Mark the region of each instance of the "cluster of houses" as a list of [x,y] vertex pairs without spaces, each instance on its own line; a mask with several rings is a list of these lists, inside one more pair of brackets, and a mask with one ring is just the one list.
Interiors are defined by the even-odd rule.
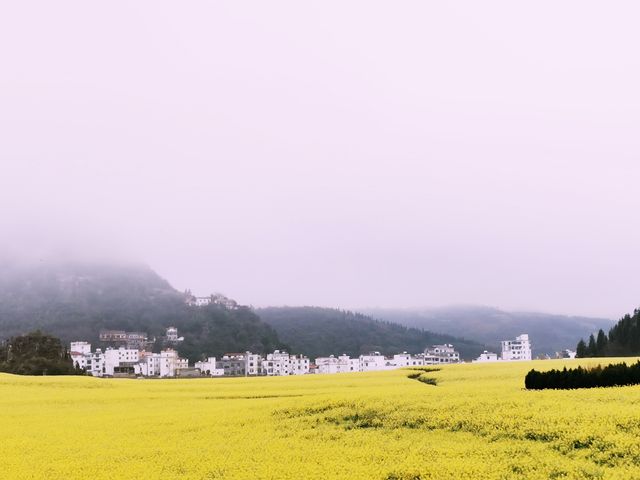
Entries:
[[[191,366],[187,359],[181,358],[174,348],[166,348],[157,353],[125,345],[97,349],[93,352],[89,341],[71,342],[71,357],[74,365],[85,370],[88,374],[99,377],[161,377],[240,376],[279,376],[312,374],[326,374],[396,369],[410,366],[437,365],[460,362],[460,355],[451,344],[433,346],[426,349],[424,353],[413,355],[405,352],[388,357],[376,352],[352,358],[347,355],[320,357],[313,363],[305,355],[293,355],[286,352],[277,350],[264,356],[250,352],[228,353],[219,358],[210,357]],[[180,339],[175,328],[169,327],[167,337],[176,343]],[[118,336],[118,340],[126,341],[126,337]]]
[[[113,346],[92,351],[90,342],[81,341],[71,342],[71,358],[76,366],[85,370],[88,374],[99,377],[165,377],[279,376],[313,374],[329,374],[387,370],[408,367],[451,364],[461,362],[460,356],[452,344],[434,345],[419,354],[400,353],[388,356],[375,352],[352,358],[347,354],[316,358],[314,363],[305,355],[294,355],[277,350],[264,356],[250,352],[228,353],[219,358],[210,357],[191,366],[187,359],[181,358],[174,348],[167,347],[156,353],[144,349],[149,344],[146,335],[138,332],[104,331],[99,334],[101,342],[112,342]],[[502,357],[486,350],[475,362],[512,361],[531,360],[531,344],[526,333],[513,340],[502,341]],[[166,346],[182,342],[175,327],[169,327],[164,338]]]

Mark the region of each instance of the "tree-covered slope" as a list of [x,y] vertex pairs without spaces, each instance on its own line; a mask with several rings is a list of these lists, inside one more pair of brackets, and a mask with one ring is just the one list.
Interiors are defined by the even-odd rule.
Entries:
[[86,340],[96,344],[100,329],[117,329],[146,332],[151,339],[163,337],[167,326],[176,326],[185,340],[178,348],[180,353],[194,360],[206,355],[218,356],[226,352],[252,350],[260,354],[282,346],[275,331],[263,322],[248,308],[228,309],[221,306],[193,307],[186,305],[184,296],[148,267],[140,265],[73,262],[43,262],[36,264],[22,265],[5,261],[0,267],[0,338],[6,338],[38,329],[59,337],[65,342],[76,340]]
[[528,312],[510,312],[490,307],[478,306],[453,306],[440,308],[422,309],[364,309],[363,312],[382,319],[395,322],[412,327],[422,328],[432,331],[471,338],[488,345],[499,347],[500,341],[512,338],[523,333],[528,333],[532,342],[534,354],[548,353],[552,355],[556,352],[575,347],[577,340],[600,328],[609,328],[613,322],[607,319]]
[[576,348],[578,357],[595,357],[618,356],[636,356],[640,355],[640,309],[636,309],[633,314],[627,314],[622,318],[613,326],[609,330],[608,334],[601,328],[597,334],[591,334],[588,341],[580,340]]
[[332,354],[336,355],[341,354],[357,355],[371,351],[379,351],[384,354],[391,354],[405,351],[415,353],[421,352],[431,344],[453,343],[465,359],[476,358],[486,346],[467,340],[377,320],[362,314],[334,309],[314,307],[270,307],[256,310],[259,316],[276,330],[280,338],[296,352],[302,352],[313,358]]

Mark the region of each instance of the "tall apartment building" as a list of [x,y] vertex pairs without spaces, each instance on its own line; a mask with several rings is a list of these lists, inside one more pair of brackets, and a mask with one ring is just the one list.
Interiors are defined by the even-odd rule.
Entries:
[[532,352],[531,345],[528,334],[523,334],[516,337],[515,340],[506,340],[501,342],[502,346],[502,361],[517,361],[532,360]]

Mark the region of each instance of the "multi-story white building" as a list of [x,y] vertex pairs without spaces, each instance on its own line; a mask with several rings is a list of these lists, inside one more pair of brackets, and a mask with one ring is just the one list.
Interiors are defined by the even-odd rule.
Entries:
[[177,351],[171,349],[161,350],[159,359],[160,365],[160,377],[174,377],[178,369],[184,368],[188,368],[188,360],[179,357]]
[[153,377],[160,376],[160,353],[144,352],[144,351],[140,353],[140,359],[136,368],[136,374],[143,376]]
[[290,355],[290,375],[302,375],[310,373],[310,361],[308,357],[301,355]]
[[237,309],[238,305],[236,301],[218,293],[203,297],[197,297],[191,294],[190,291],[185,292],[186,298],[186,303],[191,306],[195,306],[200,307],[210,305],[218,305],[228,309]]
[[474,363],[498,362],[498,357],[497,353],[489,352],[485,350],[478,358],[472,361]]
[[159,353],[145,352],[140,352],[140,360],[134,366],[136,374],[149,377],[174,377],[180,369],[185,369],[189,368],[187,359],[180,358],[175,350],[171,349],[166,349]]
[[106,371],[105,360],[105,355],[99,347],[95,352],[91,354],[90,359],[87,364],[87,372],[93,376],[100,377],[104,376]]
[[[260,371],[260,364],[255,358],[254,354],[247,352],[243,353],[239,352],[240,353],[228,353],[224,355],[218,360],[216,362],[217,368],[222,368],[224,371],[224,376],[245,376],[249,375],[248,371],[249,363],[253,363],[252,369],[253,367],[257,373]],[[254,362],[249,362],[248,355],[254,356]]]
[[165,338],[168,343],[176,343],[181,342],[185,339],[182,337],[178,336],[178,329],[175,327],[171,326],[166,329],[166,333]]
[[245,370],[247,375],[251,376],[262,375],[262,355],[252,353],[247,351],[245,354]]
[[290,375],[291,370],[290,367],[290,355],[286,352],[282,352],[276,349],[273,353],[267,354],[266,358],[262,360],[262,369],[263,373],[269,376],[283,376]]
[[528,334],[523,334],[516,337],[515,340],[506,340],[501,342],[502,346],[502,361],[524,361],[532,359],[532,352],[531,345]]
[[195,301],[194,302],[195,306],[204,306],[208,305],[212,303],[212,299],[209,295],[209,297],[195,297]]
[[424,365],[435,365],[452,363],[456,363],[460,362],[460,355],[451,344],[445,344],[441,345],[434,345],[426,349],[424,353]]
[[118,368],[127,366],[130,367],[132,372],[134,371],[134,364],[136,364],[140,361],[139,354],[139,350],[135,349],[128,349],[124,347],[121,347],[117,349],[107,348],[104,353],[104,357],[105,367],[103,375],[109,376],[113,376]]
[[387,368],[387,363],[385,357],[378,352],[372,352],[366,355],[360,355],[359,360],[359,368],[361,372],[370,371],[383,370]]
[[360,358],[352,358],[345,354],[336,357],[334,356],[316,358],[315,362],[316,368],[316,373],[321,374],[347,373],[360,371]]

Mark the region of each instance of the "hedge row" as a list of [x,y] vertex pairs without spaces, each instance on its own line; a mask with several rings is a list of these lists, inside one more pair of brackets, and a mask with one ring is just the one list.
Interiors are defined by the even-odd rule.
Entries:
[[587,368],[579,367],[572,369],[552,370],[541,372],[532,369],[525,377],[525,389],[565,389],[588,388],[633,385],[640,384],[640,360],[636,363],[631,365],[624,363],[612,364],[604,366],[599,365]]

